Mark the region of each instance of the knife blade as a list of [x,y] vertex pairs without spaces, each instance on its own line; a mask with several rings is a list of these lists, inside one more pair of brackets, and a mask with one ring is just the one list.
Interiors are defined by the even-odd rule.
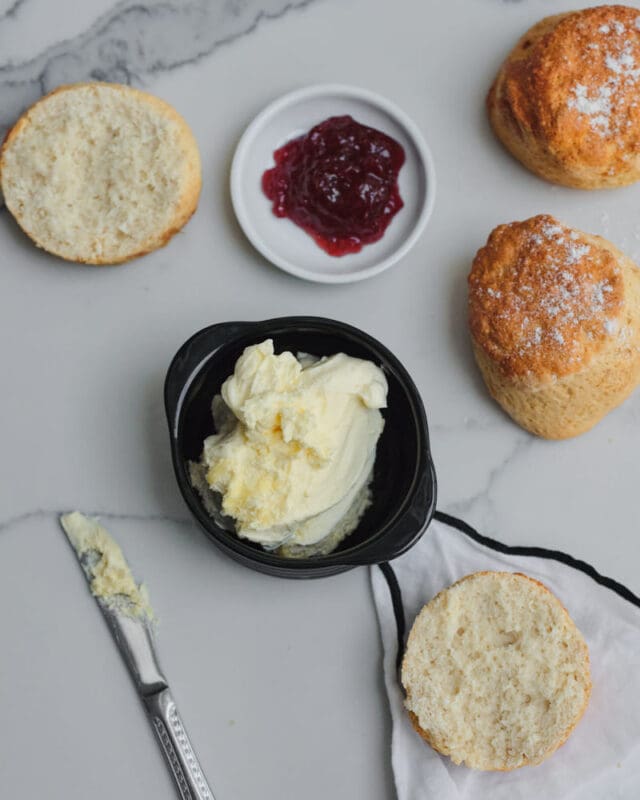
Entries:
[[60,522],[77,556],[93,595],[101,609],[136,686],[182,800],[215,800],[198,761],[181,719],[167,681],[159,665],[153,643],[152,632],[154,616],[144,587],[137,585],[120,547],[97,520],[75,512],[61,516]]

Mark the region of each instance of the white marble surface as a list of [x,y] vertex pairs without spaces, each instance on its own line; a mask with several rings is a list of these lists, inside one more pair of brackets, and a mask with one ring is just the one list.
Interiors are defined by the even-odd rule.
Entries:
[[[0,0],[0,128],[41,94],[62,82],[94,78],[132,82],[172,102],[192,125],[202,152],[204,187],[199,212],[166,249],[126,266],[100,269],[65,264],[33,249],[4,210],[0,215],[0,310],[3,326],[2,481],[0,485],[0,784],[6,797],[173,797],[173,790],[127,676],[54,519],[60,509],[102,512],[149,586],[162,622],[159,641],[163,663],[218,800],[256,798],[394,797],[388,754],[389,725],[380,672],[380,649],[365,569],[323,581],[297,584],[259,576],[229,562],[196,531],[174,484],[160,393],[165,371],[176,348],[194,331],[214,321],[304,313],[336,317],[360,326],[392,348],[413,374],[427,404],[439,481],[439,506],[505,542],[543,545],[570,551],[640,593],[638,526],[639,392],[591,432],[571,442],[546,443],[521,432],[488,398],[472,362],[465,327],[466,276],[472,256],[495,224],[547,211],[583,229],[607,236],[631,255],[640,258],[639,186],[591,194],[552,187],[530,175],[510,159],[492,138],[483,111],[483,98],[499,62],[520,33],[551,9],[546,0],[395,0],[213,0],[209,2]],[[233,219],[227,187],[230,159],[241,130],[265,103],[291,88],[324,81],[354,83],[385,94],[415,118],[432,146],[438,173],[438,195],[433,218],[413,253],[389,272],[361,284],[334,287],[303,283],[270,267],[247,244]],[[567,0],[562,8],[582,8],[585,0]]]

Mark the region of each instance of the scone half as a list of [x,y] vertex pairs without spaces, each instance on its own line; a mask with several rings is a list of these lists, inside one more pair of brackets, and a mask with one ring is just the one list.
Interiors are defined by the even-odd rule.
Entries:
[[490,394],[517,423],[532,433],[551,439],[564,439],[585,432],[626,399],[640,381],[640,269],[607,240],[570,228],[547,214],[521,221],[499,226],[490,234],[487,244],[477,252],[469,277],[468,318],[474,354]]
[[170,105],[151,95],[124,85],[101,83],[83,83],[59,87],[28,109],[9,132],[0,151],[0,183],[7,208],[34,244],[63,259],[90,264],[118,264],[164,246],[186,223],[197,207],[201,186],[201,171],[198,147],[189,126]]
[[587,706],[591,691],[590,665],[587,645],[563,605],[543,584],[520,573],[498,572],[472,573],[438,594],[420,611],[410,631],[402,665],[401,679],[406,695],[405,704],[414,728],[432,747],[456,763],[483,770],[510,770],[540,763],[564,743],[581,718]]

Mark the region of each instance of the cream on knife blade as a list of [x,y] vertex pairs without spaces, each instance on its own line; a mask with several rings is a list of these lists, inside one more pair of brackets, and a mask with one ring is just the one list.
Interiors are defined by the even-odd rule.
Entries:
[[195,800],[215,800],[193,750],[165,677],[157,661],[150,629],[154,616],[144,586],[137,584],[120,547],[99,522],[76,511],[61,516],[60,522],[75,551],[93,594],[100,607],[129,670],[161,747],[180,797]]
[[155,619],[146,588],[143,584],[137,585],[120,547],[110,534],[94,519],[88,518],[77,511],[60,517],[61,524],[80,560],[88,580],[92,594],[112,609],[119,610],[128,615],[151,621]]

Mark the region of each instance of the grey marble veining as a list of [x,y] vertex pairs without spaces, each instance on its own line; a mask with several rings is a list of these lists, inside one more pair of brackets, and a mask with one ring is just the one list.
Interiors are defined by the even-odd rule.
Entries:
[[27,0],[9,0],[9,1],[0,5],[0,22],[5,19],[13,17],[16,15],[20,8]]
[[[195,527],[195,522],[185,517],[162,514],[123,514],[107,511],[90,510],[82,512],[89,516],[98,518],[104,521],[122,521],[148,523],[159,522],[191,526]],[[69,513],[73,509],[35,509],[0,521],[0,534],[11,531],[16,527],[32,521],[57,521],[62,514]]]
[[[87,30],[67,41],[60,42],[17,63],[0,63],[0,135],[22,111],[43,94],[62,84],[80,81],[97,80],[134,84],[142,82],[145,76],[195,62],[213,53],[217,48],[251,32],[261,24],[310,5],[318,0],[175,0],[169,3],[164,0],[122,0],[98,18]],[[31,0],[17,0],[0,11],[0,25],[9,18],[17,16]]]

